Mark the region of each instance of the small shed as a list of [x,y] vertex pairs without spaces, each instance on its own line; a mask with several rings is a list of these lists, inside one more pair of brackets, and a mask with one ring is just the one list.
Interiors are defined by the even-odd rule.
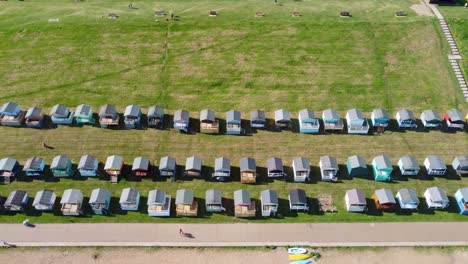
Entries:
[[25,123],[26,127],[33,128],[42,128],[44,121],[45,117],[43,113],[42,114],[42,109],[38,107],[32,107],[28,109],[25,116]]
[[45,189],[37,192],[32,204],[32,205],[36,210],[41,211],[51,211],[53,210],[56,199],[56,193],[51,190]]
[[231,135],[238,135],[242,134],[241,121],[241,114],[239,111],[235,110],[231,110],[227,112],[226,113],[226,134]]
[[346,164],[348,173],[349,176],[354,177],[359,177],[364,178],[368,177],[368,171],[366,163],[364,157],[356,155],[355,155],[348,157]]
[[375,181],[391,181],[392,179],[391,175],[393,171],[393,167],[391,162],[389,158],[383,155],[379,155],[381,156],[377,156],[373,159],[372,164],[374,176]]
[[382,188],[384,189],[380,189],[376,190],[372,197],[375,203],[376,208],[379,210],[394,210],[396,207],[396,203],[395,199],[391,190],[386,188]]
[[454,198],[460,211],[460,214],[464,215],[468,215],[468,188],[464,187],[466,188],[462,188],[458,189],[454,195]]
[[179,130],[179,131],[187,133],[189,130],[189,125],[190,115],[188,111],[186,110],[177,110],[174,112],[173,121],[173,126],[175,130]]
[[133,104],[126,107],[124,113],[124,122],[125,128],[129,129],[133,129],[140,128],[141,126],[141,110],[140,106]]
[[29,198],[28,194],[24,191],[19,190],[15,190],[10,192],[3,206],[4,211],[17,212],[23,212],[25,207],[28,205]]
[[101,127],[104,128],[118,128],[119,126],[119,115],[114,105],[104,104],[106,105],[104,105],[100,107],[99,116],[99,122]]
[[430,175],[437,175],[441,176],[445,174],[447,168],[444,161],[441,156],[434,155],[430,155],[429,157],[428,155],[424,161],[424,165],[429,176]]
[[241,189],[234,192],[234,207],[235,217],[242,218],[246,218],[255,217],[256,215],[256,209],[255,202],[251,200],[250,194],[249,190]]
[[96,215],[108,215],[109,213],[111,197],[110,193],[108,190],[101,188],[97,188],[92,191],[89,201],[89,206],[90,204],[91,208]]
[[451,109],[446,111],[443,117],[446,123],[448,128],[460,129],[463,130],[465,125],[465,121],[463,116],[461,112],[459,110],[455,109]]
[[147,115],[148,128],[149,127],[161,129],[164,127],[164,108],[160,106],[156,105],[149,107]]
[[424,192],[424,196],[427,204],[428,209],[444,209],[448,207],[449,205],[449,200],[445,190],[439,187],[430,187]]
[[51,116],[52,123],[58,125],[58,124],[65,125],[71,125],[73,121],[74,113],[74,112],[69,110],[69,108],[62,104],[56,104],[52,109],[50,113],[50,118]]
[[218,134],[219,132],[219,121],[215,118],[216,114],[214,110],[209,109],[205,109],[200,112],[200,133],[213,134]]
[[194,197],[194,193],[193,190],[185,189],[179,189],[181,190],[177,190],[175,203],[176,205],[176,215],[179,216],[197,216],[198,214],[198,203]]
[[107,175],[109,175],[111,183],[117,183],[120,175],[123,169],[124,164],[123,161],[123,156],[113,155],[108,157],[107,157],[104,169]]
[[322,118],[324,125],[324,130],[339,131],[343,130],[344,126],[342,119],[340,117],[338,112],[334,109],[325,109],[322,114]]
[[76,189],[66,189],[63,194],[60,202],[61,204],[61,210],[63,215],[70,216],[79,216],[84,214],[82,209],[83,197],[82,193],[80,190]]
[[77,168],[81,176],[84,176],[93,177],[97,176],[99,162],[96,156],[88,155],[84,155],[83,157],[82,155],[78,164]]
[[397,200],[399,204],[401,209],[417,210],[419,203],[419,199],[415,189],[403,188],[398,191],[396,196],[396,200]]
[[159,166],[160,176],[167,177],[175,177],[176,175],[176,166],[177,168],[176,160],[174,157],[166,156],[164,158],[163,156],[160,160]]
[[321,173],[321,177],[322,181],[337,181],[337,177],[338,171],[339,170],[338,163],[335,157],[333,156],[321,156],[320,158],[319,165]]
[[219,181],[224,182],[230,179],[231,168],[231,164],[230,160],[224,157],[219,157],[215,159],[215,164],[214,171],[212,175],[212,177],[217,179]]
[[6,102],[8,103],[3,104],[1,108],[0,109],[0,124],[3,126],[20,126],[23,124],[25,117],[25,112],[21,110],[19,106],[15,103],[11,102]]
[[263,217],[267,217],[274,216],[277,214],[279,204],[277,192],[273,190],[263,190],[261,193],[261,212]]
[[364,212],[368,210],[367,205],[366,198],[362,190],[358,189],[353,189],[346,191],[345,197],[345,201],[346,207],[348,212]]
[[136,189],[132,188],[126,188],[122,190],[119,202],[121,210],[128,211],[137,211],[138,209],[140,199],[140,195],[138,191]]
[[320,124],[319,119],[315,117],[315,113],[312,111],[308,109],[304,109],[300,110],[298,115],[299,127],[299,132],[307,134],[318,133],[320,132]]
[[289,111],[288,111],[284,109],[279,109],[274,112],[275,121],[275,125],[277,129],[291,129],[292,127],[292,125]]
[[133,162],[132,167],[132,172],[134,176],[141,177],[145,177],[150,175],[151,173],[151,166],[150,161],[148,158],[144,157],[136,157]]
[[158,189],[154,189],[149,192],[148,197],[147,206],[148,204],[148,214],[149,216],[158,217],[166,217],[170,216],[171,202],[171,196],[167,194],[166,193],[165,191]]
[[381,108],[373,109],[373,110],[371,114],[371,122],[373,127],[384,127],[384,128],[388,127],[388,126],[390,119],[389,113],[384,109]]
[[293,169],[294,177],[294,182],[305,182],[310,180],[310,160],[304,157],[296,157],[293,161],[292,165]]
[[80,104],[76,109],[74,115],[77,125],[92,124],[96,123],[93,115],[94,114],[91,106],[84,104]]
[[245,157],[240,159],[240,179],[241,183],[255,183],[256,181],[257,174],[256,169],[256,160],[253,158],[247,157]]
[[205,196],[205,205],[206,211],[210,213],[225,212],[226,210],[223,206],[222,199],[222,195],[221,191],[214,189],[210,189],[206,191]]
[[255,110],[250,113],[250,122],[251,128],[258,129],[262,129],[266,128],[266,121],[265,112],[261,110]]
[[417,126],[416,119],[414,113],[410,110],[406,109],[402,109],[398,111],[396,115],[396,119],[400,128],[417,128]]
[[25,172],[26,176],[33,177],[40,177],[44,176],[45,164],[45,162],[43,158],[37,157],[33,157],[28,159],[23,167],[23,171]]
[[0,116],[14,116],[18,115],[21,111],[19,105],[13,102],[7,102],[0,107]]
[[463,176],[467,176],[468,174],[468,156],[456,156],[452,162],[452,166],[455,171],[456,171],[458,175]]
[[281,158],[276,157],[272,157],[267,160],[267,165],[268,177],[284,177],[288,176],[284,173],[283,163]]
[[201,158],[195,156],[191,156],[186,159],[185,169],[184,174],[186,176],[194,177],[198,177],[201,176],[202,165],[202,161]]
[[72,164],[71,160],[67,157],[63,155],[58,155],[60,156],[55,156],[50,166],[50,169],[55,177],[69,177],[73,176],[73,171]]
[[3,183],[8,184],[11,182],[11,178],[16,176],[19,171],[20,167],[19,164],[16,159],[10,158],[4,158],[0,160],[0,177],[2,177],[3,181]]
[[442,119],[437,111],[430,109],[429,109],[422,112],[420,117],[421,121],[425,128],[439,128],[442,124]]
[[289,192],[288,196],[290,211],[307,211],[310,209],[309,208],[305,191],[302,189],[291,189]]
[[418,175],[420,168],[419,164],[415,157],[411,156],[404,156],[399,159],[398,164],[399,170],[400,168],[401,175],[411,176]]
[[350,109],[349,111],[348,109],[346,116],[348,132],[350,134],[367,134],[369,130],[369,124],[367,120],[359,109]]

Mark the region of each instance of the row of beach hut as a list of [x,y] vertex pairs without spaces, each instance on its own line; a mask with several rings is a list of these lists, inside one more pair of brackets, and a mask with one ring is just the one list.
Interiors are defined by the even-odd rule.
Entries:
[[[32,107],[25,111],[21,110],[17,103],[7,102],[0,109],[0,123],[4,126],[25,126],[35,128],[41,128],[45,117],[40,107]],[[367,134],[371,127],[378,128],[383,131],[389,125],[390,115],[386,110],[379,108],[373,110],[369,121],[360,110],[355,108],[347,111],[345,119],[347,124],[346,129],[349,134]],[[72,125],[75,119],[76,125],[91,125],[95,123],[94,113],[91,106],[83,104],[76,107],[75,111],[62,104],[58,104],[52,107],[50,114],[52,123],[56,125]],[[421,112],[420,119],[425,128],[440,128],[444,122],[448,128],[464,129],[468,114],[465,118],[460,111],[456,109],[448,110],[441,116],[437,111],[431,109]],[[307,134],[320,133],[321,123],[313,110],[303,109],[298,112],[299,132]],[[100,126],[104,128],[117,128],[121,126],[120,116],[114,105],[105,104],[101,106],[98,113]],[[220,134],[220,123],[215,111],[210,109],[205,109],[200,112],[200,133],[213,134]],[[337,110],[327,109],[322,112],[323,131],[341,131],[346,128]],[[142,124],[142,112],[140,106],[133,104],[126,107],[123,116],[123,124],[125,128],[130,129],[140,128]],[[233,109],[225,113],[226,123],[226,135],[239,135],[245,133],[241,123],[241,112]],[[416,117],[412,111],[407,109],[402,109],[396,112],[395,118],[400,128],[418,128]],[[164,124],[164,108],[156,105],[149,108],[147,114],[147,121],[148,127],[163,128]],[[188,133],[190,125],[190,113],[186,110],[176,110],[173,114],[173,129]],[[274,111],[274,121],[276,130],[291,129],[293,125],[290,112],[284,109]],[[250,127],[256,129],[264,129],[268,126],[265,112],[261,110],[255,110],[250,113]]]
[[[394,168],[392,162],[387,156],[379,155],[372,160],[372,172],[376,181],[391,181]],[[335,156],[321,156],[318,164],[322,181],[338,181],[339,164]],[[74,175],[72,160],[62,154],[53,158],[50,168],[53,177],[70,177]],[[293,178],[294,182],[306,182],[310,180],[311,169],[310,160],[305,157],[297,157],[292,160]],[[255,183],[258,176],[256,160],[250,157],[240,158],[240,183]],[[122,156],[112,155],[107,157],[104,167],[105,174],[109,176],[112,183],[116,183],[123,172],[124,160]],[[77,169],[81,176],[88,177],[94,177],[99,175],[99,162],[96,156],[85,155],[80,158]],[[361,156],[354,155],[349,157],[346,162],[347,174],[352,177],[368,177],[368,171],[365,159]],[[441,176],[445,175],[447,167],[442,157],[435,155],[431,155],[426,157],[423,163],[428,175],[433,176]],[[44,159],[39,157],[32,157],[27,160],[22,170],[27,177],[41,177],[45,175],[46,164]],[[17,160],[12,158],[2,158],[0,162],[0,175],[6,183],[10,183],[11,179],[19,174],[20,166]],[[217,157],[215,161],[214,171],[211,176],[219,181],[227,181],[231,179],[231,161],[224,157]],[[402,156],[397,164],[402,176],[414,176],[419,174],[420,166],[416,158],[412,156]],[[133,175],[137,177],[144,177],[152,175],[154,169],[147,157],[136,157],[133,162],[131,170]],[[282,158],[277,157],[272,157],[266,160],[267,178],[287,177]],[[164,177],[170,177],[175,180],[177,173],[177,163],[175,157],[165,156],[160,159],[159,166],[159,176]],[[183,174],[189,177],[202,177],[202,159],[195,156],[186,158],[185,167]],[[461,176],[468,175],[468,156],[456,156],[451,163],[454,170]]]

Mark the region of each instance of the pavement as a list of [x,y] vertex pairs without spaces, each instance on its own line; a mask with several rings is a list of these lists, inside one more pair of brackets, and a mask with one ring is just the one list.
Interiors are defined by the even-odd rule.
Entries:
[[[19,247],[24,246],[171,246],[192,247],[203,246],[210,247],[233,246],[259,246],[272,245],[276,246],[297,245],[317,247],[360,246],[468,246],[468,222],[438,222],[428,223],[330,223],[266,224],[245,223],[239,224],[120,224],[113,223],[105,224],[38,224],[34,227],[26,227],[21,224],[0,224],[0,239]],[[186,236],[179,235],[179,228],[185,232]]]

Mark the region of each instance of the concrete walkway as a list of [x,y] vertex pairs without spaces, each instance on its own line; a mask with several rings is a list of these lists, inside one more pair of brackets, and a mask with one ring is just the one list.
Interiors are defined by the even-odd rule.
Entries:
[[[468,223],[459,223],[444,222],[440,223],[348,223],[290,224],[39,224],[33,228],[24,227],[20,224],[0,224],[0,239],[17,246],[182,246],[186,247],[195,246],[253,246],[276,245],[341,246],[413,246],[468,245]],[[190,233],[192,238],[179,236],[179,227],[186,233]]]

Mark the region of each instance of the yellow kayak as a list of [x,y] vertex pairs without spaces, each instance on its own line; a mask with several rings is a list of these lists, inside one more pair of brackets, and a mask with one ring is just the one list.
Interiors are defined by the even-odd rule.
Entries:
[[290,253],[289,258],[290,261],[303,260],[310,258],[310,255],[308,254],[291,254]]

